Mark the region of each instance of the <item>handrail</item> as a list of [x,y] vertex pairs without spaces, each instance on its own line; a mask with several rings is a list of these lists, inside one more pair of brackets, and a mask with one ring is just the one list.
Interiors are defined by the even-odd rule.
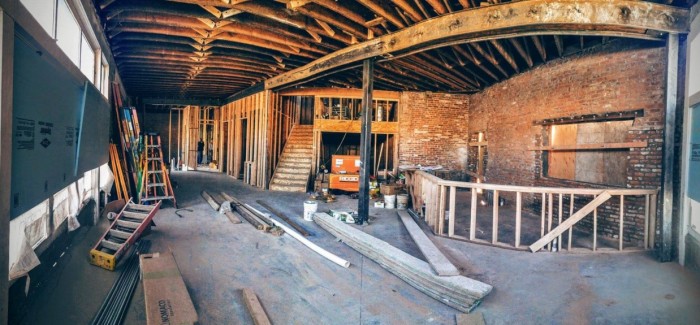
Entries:
[[[567,246],[568,250],[572,250],[573,226],[584,218],[574,208],[577,203],[604,196],[618,196],[620,201],[608,201],[592,207],[592,252],[598,249],[598,230],[599,216],[598,205],[605,205],[602,215],[611,216],[617,220],[606,217],[604,225],[617,229],[618,250],[623,251],[624,245],[625,212],[633,218],[643,218],[643,240],[645,249],[653,247],[656,225],[656,202],[659,189],[589,188],[542,187],[480,183],[446,180],[421,170],[417,170],[412,174],[408,174],[407,182],[416,210],[437,235],[443,235],[447,229],[447,237],[520,249],[522,221],[527,219],[523,217],[524,198],[530,203],[541,201],[540,230],[540,238],[548,237],[546,245],[553,250]],[[515,236],[513,245],[499,241],[498,235],[499,221],[499,197],[503,197],[505,191],[515,195]],[[478,201],[477,196],[484,191],[490,191],[489,203],[492,205],[491,236],[490,240],[476,238],[477,216],[478,202],[483,202],[485,197]],[[466,199],[471,199],[470,208],[467,212],[469,233],[467,237],[455,234],[457,188],[473,189]],[[637,203],[633,208],[625,207],[625,199]],[[568,244],[562,242],[562,236],[568,229]],[[552,233],[552,226],[557,228],[556,236],[544,236]],[[501,222],[513,217],[503,213]],[[537,195],[524,197],[523,193]],[[640,235],[639,230],[631,235]],[[580,201],[580,196],[584,196],[584,201]]]

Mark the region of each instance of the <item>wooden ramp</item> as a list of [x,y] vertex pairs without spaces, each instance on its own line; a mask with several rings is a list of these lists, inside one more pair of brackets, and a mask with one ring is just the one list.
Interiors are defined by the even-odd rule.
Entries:
[[425,234],[410,215],[405,211],[397,211],[397,213],[412,238],[436,274],[440,276],[450,276],[459,275],[459,271],[442,253]]
[[467,313],[479,305],[482,299],[491,292],[493,286],[462,276],[439,276],[435,275],[429,264],[404,252],[397,248],[360,230],[335,219],[326,213],[315,213],[314,221],[346,244],[377,263],[412,286],[429,296],[443,303],[456,309]]

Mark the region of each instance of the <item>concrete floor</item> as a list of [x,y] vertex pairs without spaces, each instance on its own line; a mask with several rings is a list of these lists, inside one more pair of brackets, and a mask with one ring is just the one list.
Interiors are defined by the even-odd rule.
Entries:
[[[162,209],[155,218],[157,226],[147,238],[153,242],[151,251],[173,251],[202,324],[252,324],[241,297],[240,288],[249,287],[255,291],[274,324],[454,324],[456,311],[423,294],[334,238],[312,222],[302,221],[304,193],[264,192],[220,174],[201,172],[174,172],[173,179],[179,186],[175,189],[179,207],[193,209],[180,218],[170,206]],[[528,253],[472,244],[429,235],[463,274],[493,285],[493,291],[476,311],[482,312],[487,324],[594,323],[637,324],[695,324],[700,320],[700,277],[673,263],[659,264],[647,253],[585,254],[550,253]],[[55,266],[54,277],[43,282],[28,307],[21,324],[87,324],[97,310],[118,273],[104,270],[88,264],[88,251],[108,224],[103,219],[98,226],[79,229],[73,244]],[[296,219],[313,235],[310,240],[353,263],[349,269],[345,269],[319,256],[289,236],[276,237],[256,230],[247,223],[233,225],[225,216],[216,214],[199,195],[204,188],[211,193],[225,191],[256,207],[255,200],[264,200]],[[393,210],[370,209],[372,224],[361,229],[418,257],[422,257]],[[126,324],[145,324],[143,291],[139,283],[126,319]],[[320,211],[336,208],[355,208],[358,201],[340,195],[337,202],[319,205]]]

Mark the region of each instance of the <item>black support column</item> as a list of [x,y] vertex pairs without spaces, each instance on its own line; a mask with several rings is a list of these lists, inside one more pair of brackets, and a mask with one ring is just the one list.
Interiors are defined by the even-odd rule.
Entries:
[[363,88],[361,129],[360,148],[360,158],[361,162],[360,169],[359,189],[358,212],[358,217],[357,224],[361,224],[368,222],[369,204],[369,178],[371,171],[370,155],[371,153],[371,135],[372,107],[373,77],[374,63],[373,58],[363,60]]

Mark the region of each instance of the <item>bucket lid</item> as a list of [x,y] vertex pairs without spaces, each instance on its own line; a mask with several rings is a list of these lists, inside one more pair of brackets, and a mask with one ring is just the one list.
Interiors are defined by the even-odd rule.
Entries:
[[305,201],[304,200],[304,204],[317,204],[317,201],[309,200]]

